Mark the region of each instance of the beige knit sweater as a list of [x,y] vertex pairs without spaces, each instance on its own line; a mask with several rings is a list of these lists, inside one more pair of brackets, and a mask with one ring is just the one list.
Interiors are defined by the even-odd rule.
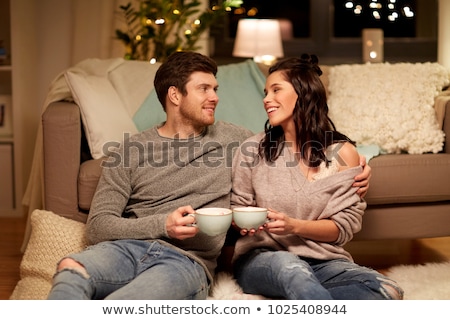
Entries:
[[172,239],[167,235],[166,224],[167,216],[178,207],[190,205],[195,209],[203,207],[230,207],[231,173],[231,165],[234,151],[243,140],[251,135],[250,131],[235,125],[219,121],[206,129],[202,135],[186,139],[172,139],[161,137],[155,127],[133,136],[110,155],[98,184],[87,223],[87,238],[90,244],[119,239],[155,240],[170,246],[201,264],[212,282],[217,258],[224,243],[225,235],[211,236],[199,232],[195,237],[183,240]]
[[252,249],[260,247],[265,247],[292,252],[300,256],[318,259],[331,259],[342,258],[353,260],[350,254],[342,246],[353,238],[353,234],[361,230],[363,214],[367,204],[356,193],[356,188],[352,187],[355,176],[362,171],[362,167],[355,167],[339,172],[331,168],[321,168],[320,177],[313,181],[307,180],[295,163],[295,157],[286,147],[275,163],[268,164],[258,156],[258,144],[263,135],[259,134],[246,140],[236,154],[233,163],[233,186],[231,200],[232,206],[256,206],[272,208],[285,213],[294,218],[307,220],[332,219],[340,230],[339,238],[333,243],[318,242],[303,238],[297,235],[276,235],[263,231],[252,237],[242,237],[237,241],[233,260]]

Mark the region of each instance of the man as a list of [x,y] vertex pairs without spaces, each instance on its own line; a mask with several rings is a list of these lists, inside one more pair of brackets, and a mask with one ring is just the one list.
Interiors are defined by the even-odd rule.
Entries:
[[[201,54],[192,52],[176,52],[159,68],[155,76],[154,83],[158,97],[168,117],[165,122],[132,137],[113,152],[106,163],[93,200],[87,224],[87,237],[91,246],[83,252],[62,259],[58,266],[48,299],[206,299],[218,260],[226,235],[207,236],[191,225],[195,220],[190,214],[200,207],[230,207],[230,200],[232,155],[239,144],[252,134],[249,130],[224,122],[215,122],[214,113],[218,103],[216,74],[217,66],[213,60]],[[363,181],[358,184],[365,186],[370,172],[370,167]]]

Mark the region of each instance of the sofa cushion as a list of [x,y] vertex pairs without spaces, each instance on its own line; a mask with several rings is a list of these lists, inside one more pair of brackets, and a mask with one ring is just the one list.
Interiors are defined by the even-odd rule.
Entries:
[[442,201],[450,200],[450,154],[425,154],[421,155],[405,154],[397,155],[383,155],[376,157],[369,161],[372,171],[369,190],[365,198],[369,205],[384,204],[407,203],[412,203]]
[[66,80],[71,90],[74,100],[80,108],[82,118],[87,140],[90,148],[92,157],[96,159],[103,157],[106,153],[103,148],[106,143],[122,141],[125,133],[134,134],[138,132],[136,127],[113,86],[106,77],[93,75],[83,75],[68,71],[65,74]]
[[[365,198],[369,205],[442,201],[446,201],[450,200],[450,158],[450,154],[435,154],[413,155],[402,154],[400,155],[382,155],[374,158],[369,161],[372,171],[369,190]],[[82,210],[89,210],[101,173],[101,159],[85,161],[81,166],[78,184],[79,206]]]
[[90,208],[93,197],[102,171],[101,164],[104,158],[100,158],[102,159],[89,160],[82,163],[80,167],[80,171],[78,179],[78,205],[80,209],[88,211]]
[[[230,122],[244,127],[256,133],[264,130],[264,125],[267,119],[267,115],[263,107],[265,76],[265,70],[263,66],[258,66],[253,60],[249,59],[243,62],[218,66],[217,79],[219,86],[217,93],[219,97],[219,103],[215,113],[216,121],[220,120]],[[142,131],[162,122],[166,120],[166,115],[159,102],[155,91],[152,90],[142,105],[132,117],[139,131]]]

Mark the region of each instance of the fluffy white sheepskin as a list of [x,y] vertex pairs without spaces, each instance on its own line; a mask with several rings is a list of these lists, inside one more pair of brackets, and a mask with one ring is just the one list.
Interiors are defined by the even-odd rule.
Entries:
[[434,100],[441,91],[443,87],[449,84],[450,71],[439,63],[428,63],[391,63],[339,65],[331,68],[329,79],[329,100],[330,116],[339,131],[343,132],[360,145],[377,144],[385,153],[395,153],[406,152],[412,154],[417,154],[430,152],[437,153],[443,149],[444,133],[438,125],[434,108]]

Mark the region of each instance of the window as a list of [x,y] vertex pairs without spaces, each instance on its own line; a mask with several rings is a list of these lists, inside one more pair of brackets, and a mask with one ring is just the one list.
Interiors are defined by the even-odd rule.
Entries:
[[274,0],[244,0],[243,6],[231,13],[229,17],[229,36],[234,38],[236,34],[238,20],[244,18],[266,18],[281,19],[289,21],[291,23],[293,35],[294,38],[305,38],[310,37],[310,0],[278,0],[274,6]]
[[416,25],[417,13],[415,0],[357,0],[353,1],[349,0],[334,0],[334,37],[360,37],[362,28],[380,28],[384,30],[384,37],[416,37]]

